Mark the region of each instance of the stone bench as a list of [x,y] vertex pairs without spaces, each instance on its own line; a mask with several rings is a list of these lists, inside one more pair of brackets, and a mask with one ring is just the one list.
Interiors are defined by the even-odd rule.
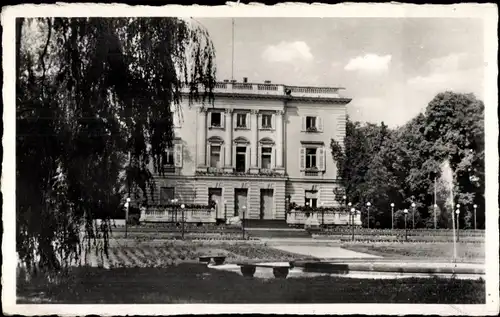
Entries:
[[217,265],[221,265],[224,264],[226,257],[225,255],[202,255],[200,256],[199,257],[199,261],[203,263],[209,264],[212,259],[213,259],[215,264]]
[[244,277],[253,277],[255,273],[257,267],[266,268],[273,268],[273,273],[275,278],[287,278],[288,274],[291,267],[287,262],[287,264],[279,263],[236,263],[240,268],[241,272]]

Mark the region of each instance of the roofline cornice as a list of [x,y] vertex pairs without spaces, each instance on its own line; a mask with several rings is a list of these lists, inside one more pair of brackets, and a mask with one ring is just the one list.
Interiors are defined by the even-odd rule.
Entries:
[[[240,99],[247,100],[254,100],[258,99],[265,100],[274,100],[288,102],[298,101],[302,102],[315,103],[324,103],[347,104],[352,101],[352,98],[336,97],[320,97],[298,96],[277,95],[255,94],[233,93],[223,93],[219,92],[214,94],[214,98],[219,97]],[[182,95],[188,95],[188,93],[182,93]]]

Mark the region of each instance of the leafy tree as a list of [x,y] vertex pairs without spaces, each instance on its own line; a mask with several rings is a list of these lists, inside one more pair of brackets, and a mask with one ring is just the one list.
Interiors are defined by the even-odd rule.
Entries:
[[[478,221],[484,223],[484,191],[485,187],[484,164],[484,103],[471,94],[462,94],[450,92],[445,92],[437,95],[429,104],[426,110],[426,126],[424,130],[424,135],[429,144],[431,144],[430,150],[434,156],[434,160],[441,161],[448,160],[454,173],[457,193],[456,201],[465,206],[478,205]],[[459,216],[464,217],[463,211]]]
[[370,213],[370,226],[373,227],[377,222],[381,226],[390,226],[391,217],[390,210],[389,194],[393,191],[394,183],[394,179],[387,169],[385,160],[388,153],[385,149],[392,136],[392,132],[383,122],[380,126],[375,124],[368,124],[362,125],[358,122],[351,122],[347,117],[346,130],[346,135],[343,146],[335,140],[331,140],[331,149],[333,157],[337,162],[338,172],[341,177],[341,181],[345,188],[348,200],[358,206],[362,211],[362,224],[368,226],[366,203],[371,202]]
[[[147,166],[151,160],[161,173],[160,158],[173,139],[172,124],[172,109],[180,109],[182,87],[189,88],[190,101],[200,97],[211,102],[215,75],[214,50],[206,30],[192,22],[171,18],[71,18],[21,19],[16,20],[17,98],[16,184],[17,248],[20,259],[31,269],[38,267],[51,271],[57,271],[99,243],[101,252],[106,253],[110,228],[109,216],[121,207],[120,181],[125,181],[129,190],[139,187],[147,199],[147,191],[154,188],[150,171]],[[93,220],[98,218],[105,219],[98,228]]]
[[[418,213],[417,227],[429,226],[434,223],[434,181],[440,179],[442,171],[442,162],[449,161],[455,178],[453,190],[441,180],[438,184],[437,202],[439,207],[439,227],[448,227],[451,223],[452,208],[448,198],[451,189],[455,195],[455,201],[470,209],[473,204],[484,207],[484,128],[483,119],[484,105],[472,95],[447,92],[438,95],[430,102],[425,112],[420,114],[404,125],[394,130],[388,129],[384,124],[378,125],[347,121],[344,145],[332,140],[331,145],[332,156],[337,162],[338,173],[344,186],[348,200],[364,208],[367,201],[372,203],[370,224],[378,222],[384,227],[391,227],[390,203],[394,203],[397,208],[411,210],[411,205],[415,202]],[[363,217],[363,225],[367,224],[365,211]],[[478,209],[478,221],[483,218]],[[461,212],[460,217],[466,217],[466,212]]]

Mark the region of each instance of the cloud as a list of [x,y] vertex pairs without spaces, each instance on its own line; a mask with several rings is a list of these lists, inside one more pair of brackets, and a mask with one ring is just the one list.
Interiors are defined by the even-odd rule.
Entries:
[[460,69],[463,64],[467,60],[468,54],[464,53],[454,53],[441,57],[432,59],[427,62],[427,66],[435,73],[442,72],[454,71]]
[[306,43],[302,41],[288,42],[283,41],[276,45],[270,45],[263,51],[262,56],[266,61],[271,62],[283,62],[306,61],[310,61],[314,59],[309,47]]
[[360,56],[350,59],[344,68],[344,70],[349,71],[358,71],[379,72],[383,72],[388,70],[392,57],[391,55],[387,55],[381,56],[374,54],[367,54],[363,56]]
[[342,65],[340,64],[342,63],[338,62],[334,61],[336,62],[332,62],[332,66],[333,68],[337,68],[338,67]]
[[482,97],[483,88],[484,68],[478,67],[474,57],[464,53],[454,53],[446,56],[432,59],[427,62],[426,66],[430,71],[424,75],[419,75],[408,79],[407,84],[413,89],[434,94],[446,90],[450,90],[458,92],[471,92],[476,94],[477,96]]

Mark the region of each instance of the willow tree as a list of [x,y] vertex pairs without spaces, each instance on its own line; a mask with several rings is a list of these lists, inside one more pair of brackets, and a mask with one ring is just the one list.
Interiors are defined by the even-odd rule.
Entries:
[[[172,18],[50,18],[46,19],[20,19],[16,20],[17,98],[16,182],[17,249],[20,260],[30,268],[43,268],[52,272],[78,259],[82,252],[96,246],[101,251],[107,252],[110,213],[120,206],[120,177],[130,188],[139,187],[145,196],[154,187],[147,164],[152,160],[161,172],[161,155],[173,140],[172,110],[181,110],[181,88],[189,88],[189,103],[200,98],[202,103],[213,101],[212,90],[215,80],[214,49],[206,30],[192,21]],[[96,218],[104,219],[100,228],[93,225]],[[85,228],[82,236],[80,228]]]

